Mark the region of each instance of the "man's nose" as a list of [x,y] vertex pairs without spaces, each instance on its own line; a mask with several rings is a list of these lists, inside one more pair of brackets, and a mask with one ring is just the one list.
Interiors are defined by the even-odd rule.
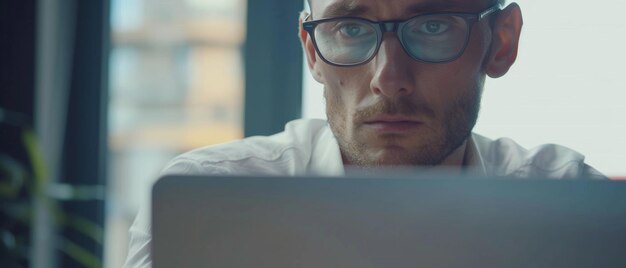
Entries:
[[394,34],[386,33],[383,41],[377,55],[372,61],[374,72],[370,87],[374,94],[378,94],[390,98],[395,98],[409,95],[413,93],[415,84],[413,70],[414,60],[406,53],[397,37]]

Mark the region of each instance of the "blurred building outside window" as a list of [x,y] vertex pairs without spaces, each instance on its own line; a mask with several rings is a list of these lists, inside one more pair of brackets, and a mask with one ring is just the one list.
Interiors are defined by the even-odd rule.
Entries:
[[148,202],[151,186],[167,162],[180,153],[199,147],[226,142],[243,136],[243,110],[244,84],[242,48],[245,37],[246,0],[112,0],[111,14],[112,30],[112,48],[110,58],[109,141],[109,192],[107,208],[105,258],[105,267],[120,267],[126,258],[128,242],[128,230],[141,205]]

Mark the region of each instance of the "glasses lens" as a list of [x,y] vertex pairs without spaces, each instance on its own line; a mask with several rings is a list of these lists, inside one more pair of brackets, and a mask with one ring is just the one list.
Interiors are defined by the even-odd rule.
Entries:
[[454,59],[461,53],[465,46],[469,32],[469,27],[465,19],[458,16],[450,15],[428,15],[415,18],[407,23],[402,30],[403,40],[403,44],[407,50],[413,57],[424,61],[435,62],[442,62]]
[[315,37],[317,46],[320,53],[323,58],[332,63],[340,65],[349,65],[358,64],[366,61],[374,55],[377,45],[378,35],[374,27],[367,22],[354,19],[343,19],[341,20],[334,20],[321,23],[315,28]]

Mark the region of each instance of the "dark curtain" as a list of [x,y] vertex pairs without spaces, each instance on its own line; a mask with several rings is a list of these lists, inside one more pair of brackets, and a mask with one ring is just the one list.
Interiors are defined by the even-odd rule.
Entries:
[[0,239],[0,267],[102,267],[103,246],[104,199],[107,122],[106,113],[109,37],[109,0],[78,1],[74,0],[16,1],[0,1]]

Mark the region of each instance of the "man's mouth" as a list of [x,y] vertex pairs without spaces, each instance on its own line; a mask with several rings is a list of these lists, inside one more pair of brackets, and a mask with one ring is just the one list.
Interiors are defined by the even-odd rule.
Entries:
[[419,127],[423,125],[423,122],[415,118],[404,116],[380,116],[365,121],[363,125],[368,128],[373,129],[379,132],[386,133],[402,133],[414,130]]

